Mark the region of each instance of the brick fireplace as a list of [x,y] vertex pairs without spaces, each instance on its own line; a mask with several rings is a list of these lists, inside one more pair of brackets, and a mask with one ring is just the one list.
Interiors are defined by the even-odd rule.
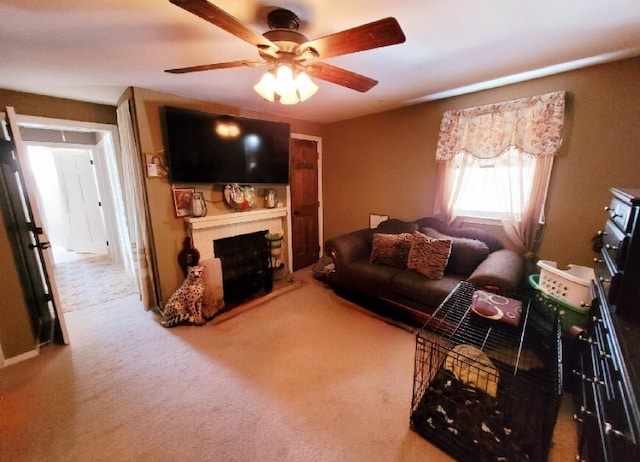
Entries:
[[[188,233],[191,237],[193,245],[200,253],[200,261],[216,257],[222,260],[223,285],[225,289],[225,302],[233,304],[246,296],[239,291],[239,286],[251,286],[256,291],[260,290],[260,281],[265,281],[264,287],[268,291],[270,287],[271,279],[265,280],[264,268],[260,268],[260,264],[255,262],[256,244],[249,244],[250,236],[263,235],[267,233],[284,235],[286,225],[287,211],[286,207],[279,207],[271,209],[261,209],[239,212],[216,213],[209,216],[197,218],[184,218]],[[244,272],[236,266],[245,264],[253,267]],[[229,246],[220,244],[227,244],[234,241],[242,243],[238,248],[236,243],[231,245],[231,251],[228,250]],[[248,255],[233,257],[246,249]]]
[[216,240],[265,230],[273,234],[283,234],[286,225],[287,207],[279,207],[271,209],[259,209],[242,212],[219,213],[199,218],[184,218],[194,246],[200,253],[200,259],[204,260],[215,256],[212,242]]

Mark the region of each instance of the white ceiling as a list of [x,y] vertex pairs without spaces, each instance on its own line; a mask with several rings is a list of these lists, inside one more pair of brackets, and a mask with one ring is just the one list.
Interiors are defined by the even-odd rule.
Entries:
[[176,75],[164,73],[164,69],[257,58],[256,48],[165,0],[3,0],[0,4],[0,41],[1,47],[0,88],[114,105],[127,86],[141,87],[262,112],[317,122],[331,122],[429,100],[625,57],[640,55],[640,0],[384,0],[307,0],[266,2],[258,0],[216,0],[212,2],[262,33],[267,29],[262,12],[265,6],[285,7],[297,13],[303,23],[300,30],[309,40],[393,15],[398,20],[408,40],[402,44],[328,59],[327,62],[378,80],[380,84],[364,94],[316,79],[320,89],[310,100],[291,107],[263,101],[252,89],[265,69],[244,67]]

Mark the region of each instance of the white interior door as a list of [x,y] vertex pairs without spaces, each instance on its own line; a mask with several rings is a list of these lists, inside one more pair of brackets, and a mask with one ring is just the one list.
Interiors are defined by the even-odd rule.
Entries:
[[53,150],[56,167],[65,200],[67,205],[69,229],[68,250],[80,253],[95,253],[104,254],[108,253],[105,225],[91,152],[89,149],[66,149],[62,150]]

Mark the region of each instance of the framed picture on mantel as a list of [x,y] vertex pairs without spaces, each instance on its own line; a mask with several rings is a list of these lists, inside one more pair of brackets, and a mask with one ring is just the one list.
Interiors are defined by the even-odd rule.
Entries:
[[190,216],[191,212],[191,203],[193,194],[196,190],[193,188],[172,188],[173,199],[174,201],[175,214],[177,218]]

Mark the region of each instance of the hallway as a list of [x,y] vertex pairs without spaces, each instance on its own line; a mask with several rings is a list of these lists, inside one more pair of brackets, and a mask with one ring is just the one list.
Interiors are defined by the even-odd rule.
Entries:
[[64,312],[76,311],[126,297],[138,293],[133,275],[127,273],[119,266],[112,262],[109,256],[105,254],[83,254],[68,252],[58,247],[53,247],[54,260],[56,261],[54,272],[60,300]]

